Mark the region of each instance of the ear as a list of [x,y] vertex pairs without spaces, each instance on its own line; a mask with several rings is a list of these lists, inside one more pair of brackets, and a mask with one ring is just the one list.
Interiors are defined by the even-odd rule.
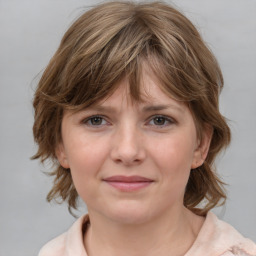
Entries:
[[193,169],[197,168],[203,164],[208,154],[209,149],[212,137],[213,131],[212,127],[208,125],[205,125],[204,130],[203,129],[201,140],[198,141],[198,143],[197,147],[194,152],[194,156],[193,161],[191,167],[191,169]]
[[62,167],[67,169],[70,168],[68,161],[68,160],[65,150],[63,143],[61,141],[57,147],[55,151],[55,153],[59,162]]

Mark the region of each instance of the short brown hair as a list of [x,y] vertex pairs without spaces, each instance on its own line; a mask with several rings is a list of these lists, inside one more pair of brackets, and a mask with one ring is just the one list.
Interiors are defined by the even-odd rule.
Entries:
[[[212,168],[216,156],[230,141],[230,130],[224,118],[219,111],[219,94],[223,86],[223,79],[221,71],[215,58],[203,41],[197,30],[185,16],[172,7],[162,2],[143,3],[121,2],[116,1],[101,4],[86,12],[74,22],[64,35],[59,47],[46,68],[39,82],[34,99],[35,119],[33,128],[34,138],[38,145],[38,151],[32,158],[40,158],[43,163],[47,159],[51,159],[57,168],[50,174],[55,175],[54,186],[47,196],[48,201],[59,198],[63,201],[68,201],[69,209],[76,208],[78,195],[73,183],[70,170],[62,167],[56,160],[55,149],[61,141],[61,125],[64,109],[70,109],[77,111],[96,103],[113,93],[117,88],[119,81],[125,77],[129,79],[131,97],[135,100],[140,100],[140,79],[142,71],[142,62],[146,61],[160,82],[162,90],[169,96],[187,103],[194,117],[199,137],[206,124],[213,129],[212,139],[208,155],[203,165],[191,171],[184,198],[184,205],[195,213],[204,215],[213,207],[225,201],[226,197],[223,187],[223,183]],[[199,203],[204,199],[208,201],[202,208],[197,208]]]

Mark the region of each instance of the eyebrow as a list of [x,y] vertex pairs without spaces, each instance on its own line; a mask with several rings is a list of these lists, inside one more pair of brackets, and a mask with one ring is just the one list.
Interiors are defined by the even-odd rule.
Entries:
[[180,107],[172,104],[167,104],[169,105],[154,105],[144,106],[142,109],[143,112],[150,112],[163,110],[168,109],[175,109],[181,112],[185,111],[183,110],[184,109]]
[[116,109],[114,107],[108,106],[95,105],[95,106],[90,107],[87,109],[89,109],[100,112],[116,112]]
[[[151,112],[164,110],[169,109],[174,109],[180,112],[182,112],[185,110],[181,107],[173,104],[168,104],[164,105],[160,104],[162,105],[147,105],[143,107],[142,108],[142,112]],[[89,107],[89,109],[100,112],[117,112],[117,109],[111,106],[107,106],[95,105],[96,106]]]

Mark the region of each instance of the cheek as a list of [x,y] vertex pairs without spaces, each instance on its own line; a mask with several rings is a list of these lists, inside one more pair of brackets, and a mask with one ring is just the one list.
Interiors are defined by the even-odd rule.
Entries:
[[98,180],[99,172],[102,165],[105,159],[107,154],[106,155],[107,149],[103,146],[109,144],[103,143],[97,143],[88,139],[78,139],[69,144],[67,155],[73,180],[78,193],[83,193],[83,190],[87,190],[88,187]]
[[158,163],[158,167],[161,172],[162,183],[164,188],[163,193],[163,197],[171,203],[175,203],[177,201],[183,202],[186,187],[190,175],[192,160],[193,162],[193,143],[189,140],[183,136],[176,139],[171,140],[164,143],[164,147],[160,147],[161,149],[158,153],[159,159]]
[[190,137],[186,138],[185,136],[172,136],[174,137],[167,138],[159,142],[156,141],[153,145],[152,144],[151,150],[153,157],[154,155],[161,161],[159,162],[168,163],[171,165],[186,165],[190,166],[194,156],[194,147],[195,147],[193,142]]
[[99,162],[96,158],[97,154],[94,154],[94,152],[88,148],[78,151],[80,150],[75,150],[71,153],[75,153],[71,155],[70,156],[70,168],[73,181],[75,187],[79,195],[85,203],[88,203],[88,198],[95,198],[95,195],[93,194],[93,190],[92,188],[96,186],[97,179],[94,178],[97,177],[97,176],[99,168]]
[[77,171],[79,170],[83,172],[87,172],[88,170],[96,168],[100,161],[104,156],[106,154],[106,150],[107,150],[105,145],[109,145],[103,141],[105,140],[96,140],[92,137],[86,136],[78,133],[74,135],[70,134],[70,140],[67,140],[67,145],[64,146],[67,150],[67,156],[70,167],[73,171]]

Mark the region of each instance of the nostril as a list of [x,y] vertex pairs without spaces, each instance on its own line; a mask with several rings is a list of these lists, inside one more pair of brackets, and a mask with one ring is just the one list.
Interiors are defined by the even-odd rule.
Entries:
[[115,162],[119,164],[123,164],[128,166],[129,165],[140,164],[144,159],[145,158],[143,152],[138,151],[132,154],[128,154],[117,150],[118,151],[112,152],[112,158]]

